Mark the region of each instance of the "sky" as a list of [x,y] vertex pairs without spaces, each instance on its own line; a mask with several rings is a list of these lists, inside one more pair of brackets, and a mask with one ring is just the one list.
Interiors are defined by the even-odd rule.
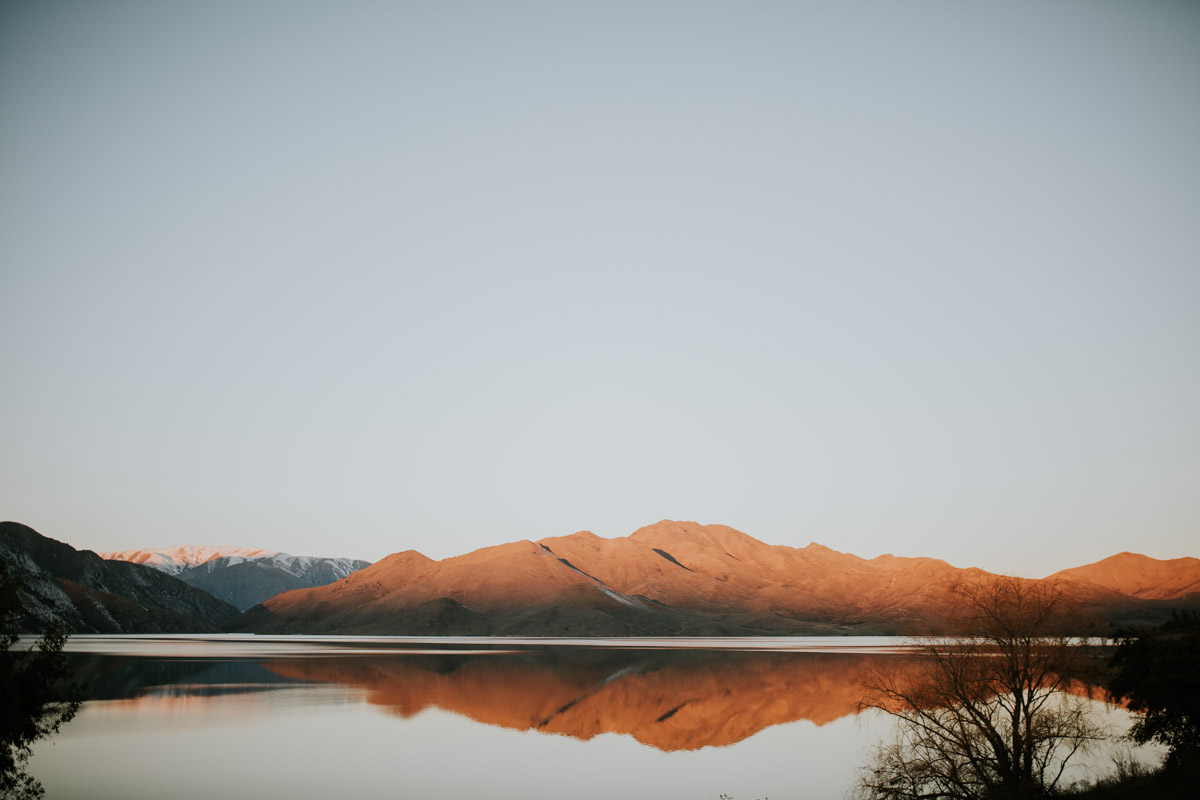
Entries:
[[588,531],[614,538],[665,518],[731,525],[773,545],[821,544],[868,558],[892,552],[1035,578],[1129,549],[1162,559],[1200,554],[1200,4],[1192,2],[545,2],[85,2],[0,0],[0,514],[85,550],[220,543],[373,560],[409,548],[439,559],[497,543]]

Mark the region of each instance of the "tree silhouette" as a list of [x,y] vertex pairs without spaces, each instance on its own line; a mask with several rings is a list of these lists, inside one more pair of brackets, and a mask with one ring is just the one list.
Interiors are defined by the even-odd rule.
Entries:
[[1080,651],[1074,640],[1063,633],[1065,605],[1061,592],[1053,585],[1003,577],[954,585],[955,609],[943,627],[944,636],[921,638],[915,646],[928,667],[918,673],[877,673],[870,681],[863,707],[881,710],[898,720],[896,739],[877,748],[872,762],[861,772],[857,792],[860,797],[899,800],[931,798],[970,800],[1043,797],[1054,792],[1071,760],[1093,742],[1107,737],[1087,714],[1086,700],[1063,692]]
[[80,704],[74,689],[62,690],[58,688],[68,674],[62,650],[68,634],[61,626],[51,626],[28,651],[13,650],[19,639],[11,624],[20,601],[17,581],[10,576],[6,562],[0,558],[0,798],[38,798],[44,796],[43,786],[25,770],[34,742],[55,733],[74,716]]
[[1179,773],[1200,771],[1200,618],[1193,614],[1178,615],[1157,629],[1139,634],[1126,634],[1113,657],[1114,676],[1108,687],[1113,697],[1126,697],[1131,709],[1144,713],[1135,722],[1130,734],[1138,742],[1155,741],[1170,748],[1165,767],[1172,777],[1182,778]]

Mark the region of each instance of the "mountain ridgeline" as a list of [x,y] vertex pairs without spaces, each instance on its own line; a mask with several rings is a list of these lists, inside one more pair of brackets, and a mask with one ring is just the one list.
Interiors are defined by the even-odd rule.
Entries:
[[346,577],[353,572],[368,566],[370,562],[355,559],[296,556],[272,550],[230,547],[194,546],[181,546],[159,550],[136,550],[102,553],[103,558],[141,563],[175,576],[186,583],[206,591],[243,611],[283,592],[299,588],[322,586]]
[[[566,536],[504,544],[436,562],[412,550],[397,553],[328,586],[287,592],[270,599],[228,624],[230,630],[276,633],[395,635],[540,635],[585,636],[821,634],[900,634],[924,631],[944,615],[950,602],[949,587],[956,581],[984,578],[989,574],[977,569],[959,569],[937,559],[882,556],[869,560],[814,544],[801,548],[768,545],[730,527],[664,520],[623,538],[605,539],[585,531]],[[1168,617],[1172,608],[1200,606],[1200,590],[1182,574],[1200,562],[1193,558],[1164,563],[1138,556],[1157,587],[1174,587],[1167,594],[1132,579],[1126,586],[1107,575],[1121,570],[1051,576],[1077,608],[1080,627],[1100,634],[1111,625],[1154,621]],[[1166,571],[1150,567],[1168,564]]]
[[102,552],[98,554],[104,559],[125,561],[151,567],[176,577],[198,566],[218,558],[256,559],[281,555],[278,551],[260,548],[195,545],[183,545],[174,547],[155,549],[135,549],[116,552]]

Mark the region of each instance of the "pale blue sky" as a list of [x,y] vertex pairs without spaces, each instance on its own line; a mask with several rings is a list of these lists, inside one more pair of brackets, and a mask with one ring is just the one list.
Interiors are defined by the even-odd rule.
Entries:
[[505,541],[589,530],[616,537],[664,517],[730,524],[772,544],[824,544],[868,557],[892,551],[1036,577],[1128,549],[1159,557],[1200,555],[1200,10],[1198,2],[922,3],[537,3],[55,2],[0,2],[0,515],[91,550],[215,542],[372,559],[409,547],[438,558]]

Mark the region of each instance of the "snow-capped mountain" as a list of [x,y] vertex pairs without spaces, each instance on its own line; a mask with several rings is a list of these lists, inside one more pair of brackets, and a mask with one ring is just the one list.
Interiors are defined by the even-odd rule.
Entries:
[[369,564],[371,562],[345,558],[331,558],[304,556],[297,556],[280,552],[263,550],[261,556],[248,555],[244,553],[232,553],[214,557],[192,567],[189,571],[196,575],[213,573],[220,570],[253,561],[259,566],[272,568],[297,577],[319,573],[329,575],[328,583],[341,579]]
[[365,560],[300,556],[259,548],[184,545],[176,547],[152,550],[133,550],[101,554],[103,558],[144,564],[168,573],[193,586],[202,589],[242,610],[252,607],[283,591],[327,585],[371,564]]
[[253,559],[283,555],[277,551],[257,548],[199,545],[183,545],[158,549],[139,549],[99,553],[100,557],[107,560],[126,561],[152,567],[168,574],[177,576],[187,570],[217,558],[228,557],[236,557],[244,559]]

